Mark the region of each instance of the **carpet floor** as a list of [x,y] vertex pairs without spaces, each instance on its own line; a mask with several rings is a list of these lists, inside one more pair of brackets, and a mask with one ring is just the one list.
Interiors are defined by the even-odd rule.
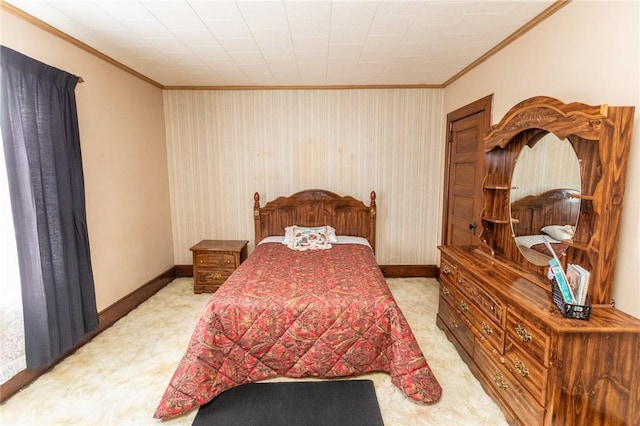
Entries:
[[[197,409],[179,418],[162,421],[152,418],[154,411],[179,361],[184,353],[192,331],[210,294],[193,294],[191,278],[178,278],[147,301],[33,383],[0,406],[0,425],[192,425]],[[388,426],[451,425],[508,425],[497,404],[489,398],[435,322],[438,304],[438,283],[435,279],[405,278],[387,280],[393,294],[406,317],[431,368],[443,387],[443,394],[440,401],[430,406],[416,403],[391,384],[390,377],[384,373],[373,373],[352,378],[373,380],[384,423]],[[271,381],[288,381],[293,379],[272,379]]]

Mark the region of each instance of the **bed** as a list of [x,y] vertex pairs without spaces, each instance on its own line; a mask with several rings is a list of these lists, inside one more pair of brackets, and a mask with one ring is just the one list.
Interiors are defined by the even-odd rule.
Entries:
[[327,379],[354,376],[376,371],[388,372],[392,382],[408,397],[425,404],[439,401],[442,390],[419,347],[405,318],[395,301],[375,260],[376,195],[372,191],[369,206],[349,196],[340,196],[324,190],[308,190],[273,200],[261,208],[259,194],[254,195],[255,249],[211,298],[195,328],[185,354],[174,373],[154,414],[155,418],[168,418],[180,415],[208,402],[223,391],[242,384],[278,377],[313,377]]
[[561,241],[572,239],[580,210],[580,199],[575,197],[579,192],[572,189],[560,188],[550,190],[537,195],[530,195],[515,201],[511,204],[511,218],[514,236],[519,249],[527,259],[537,264],[545,265],[552,255],[545,243],[548,242],[552,250],[560,258],[569,247]]

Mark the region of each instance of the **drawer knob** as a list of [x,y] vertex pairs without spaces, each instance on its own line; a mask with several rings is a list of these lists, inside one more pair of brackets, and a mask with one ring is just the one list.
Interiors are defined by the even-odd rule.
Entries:
[[204,263],[204,260],[201,259],[200,258],[199,263],[203,264],[201,263]]
[[456,322],[452,320],[450,323],[450,327],[454,329],[458,329],[458,325],[457,322]]
[[487,324],[483,321],[482,321],[481,325],[482,329],[485,334],[490,335],[492,334],[492,328]]
[[517,335],[524,343],[532,341],[532,337],[525,328],[524,328],[518,324],[515,326],[515,330]]
[[442,289],[444,295],[446,296],[450,295],[450,292],[447,287],[443,287],[443,291]]
[[500,373],[496,372],[494,375],[494,383],[501,389],[505,391],[508,390],[509,387],[504,378]]
[[464,301],[460,301],[459,303],[459,307],[462,312],[465,312],[469,310],[468,306]]
[[463,284],[463,280],[460,278],[458,278],[457,282],[459,283],[457,284],[461,284],[459,285]]
[[443,266],[443,271],[444,275],[449,275],[451,273],[451,269],[446,265]]
[[213,273],[209,275],[210,278],[215,279],[219,279],[223,276],[219,273]]
[[529,371],[528,369],[523,362],[516,358],[514,361],[514,366],[519,373],[524,377],[528,377],[529,375]]

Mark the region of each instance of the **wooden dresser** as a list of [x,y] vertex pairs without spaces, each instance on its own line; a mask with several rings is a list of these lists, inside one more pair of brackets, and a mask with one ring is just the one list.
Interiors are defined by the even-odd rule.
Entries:
[[193,252],[193,261],[194,293],[215,292],[247,257],[247,247],[248,241],[240,240],[204,240],[189,249]]
[[437,324],[446,334],[485,389],[500,405],[510,423],[526,425],[640,425],[640,320],[608,306],[594,306],[589,321],[564,318],[551,299],[551,294],[532,281],[536,278],[473,247],[452,247],[441,247],[440,294]]
[[[482,184],[484,200],[478,246],[441,247],[440,295],[437,321],[486,390],[499,405],[511,423],[526,425],[640,425],[640,320],[613,308],[611,301],[634,113],[634,107],[567,103],[544,95],[524,100],[509,110],[501,121],[491,127],[484,139],[485,177]],[[550,281],[546,277],[551,255],[549,251],[530,256],[532,248],[515,239],[526,215],[516,214],[519,197],[539,194],[552,188],[556,192],[571,188],[569,197],[578,209],[577,218],[568,219],[557,213],[544,215],[544,220],[529,228],[524,237],[540,237],[548,225],[570,225],[573,236],[558,237],[563,249],[557,255],[564,271],[570,263],[580,265],[590,273],[588,295],[592,305],[588,320],[565,318],[553,301]],[[538,151],[539,143],[550,144],[550,156],[540,156],[527,167],[524,152]],[[567,187],[562,175],[573,168],[579,172],[579,183]],[[558,155],[564,151],[570,151],[569,157]],[[521,165],[526,173],[516,173]],[[560,209],[554,204],[550,211]]]

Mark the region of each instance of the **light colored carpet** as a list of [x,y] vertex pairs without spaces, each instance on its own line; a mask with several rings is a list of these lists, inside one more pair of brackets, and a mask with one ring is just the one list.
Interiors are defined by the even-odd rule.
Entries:
[[[192,331],[210,294],[195,295],[192,291],[192,278],[180,278],[170,284],[31,385],[11,398],[0,407],[0,425],[191,425],[197,411],[164,422],[153,418],[153,412],[185,350]],[[440,401],[431,405],[422,405],[414,402],[392,385],[388,374],[376,373],[357,377],[373,380],[384,421],[387,426],[436,425],[507,425],[506,420],[498,407],[486,394],[460,358],[453,346],[435,324],[438,295],[438,282],[432,279],[409,278],[387,280],[394,296],[406,316],[431,367],[443,388],[443,395]]]

